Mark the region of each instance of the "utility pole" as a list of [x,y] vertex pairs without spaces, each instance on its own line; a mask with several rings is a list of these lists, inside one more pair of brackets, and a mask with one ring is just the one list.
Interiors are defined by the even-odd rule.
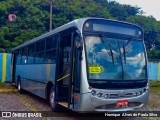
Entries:
[[52,14],[53,4],[53,0],[50,0],[50,32],[52,29]]

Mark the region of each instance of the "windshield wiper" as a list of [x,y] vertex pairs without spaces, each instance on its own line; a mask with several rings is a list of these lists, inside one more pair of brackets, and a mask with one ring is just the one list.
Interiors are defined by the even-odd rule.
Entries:
[[110,43],[109,42],[109,46],[111,54],[113,66],[116,65],[114,63],[114,59],[113,54]]
[[[110,52],[109,56],[110,54],[112,58],[113,67],[115,65],[114,60],[113,52],[112,51],[110,43],[108,43],[110,51]],[[104,39],[105,39],[105,37],[102,33],[101,36],[102,39],[100,40],[103,42],[106,48],[104,48],[107,50],[109,49],[106,49],[107,47],[107,45]]]
[[123,49],[124,61],[126,65],[126,52],[124,42],[123,45]]

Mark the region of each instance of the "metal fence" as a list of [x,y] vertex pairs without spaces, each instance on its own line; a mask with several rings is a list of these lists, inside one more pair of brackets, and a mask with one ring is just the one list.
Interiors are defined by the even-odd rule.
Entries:
[[[9,53],[0,53],[0,82],[10,82],[11,64],[11,54]],[[151,80],[160,81],[160,61],[159,63],[149,62],[148,65],[149,79]]]

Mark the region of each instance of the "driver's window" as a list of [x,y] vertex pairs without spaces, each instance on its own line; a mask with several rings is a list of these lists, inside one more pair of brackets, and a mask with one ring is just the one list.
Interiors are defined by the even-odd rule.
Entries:
[[71,47],[65,47],[63,51],[64,54],[63,63],[66,64],[70,63],[71,53]]

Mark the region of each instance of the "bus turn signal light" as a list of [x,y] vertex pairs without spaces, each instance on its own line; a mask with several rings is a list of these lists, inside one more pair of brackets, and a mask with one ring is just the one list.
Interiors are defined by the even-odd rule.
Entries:
[[74,99],[78,100],[78,96],[74,96]]
[[91,86],[90,86],[88,87],[90,91],[93,87]]

